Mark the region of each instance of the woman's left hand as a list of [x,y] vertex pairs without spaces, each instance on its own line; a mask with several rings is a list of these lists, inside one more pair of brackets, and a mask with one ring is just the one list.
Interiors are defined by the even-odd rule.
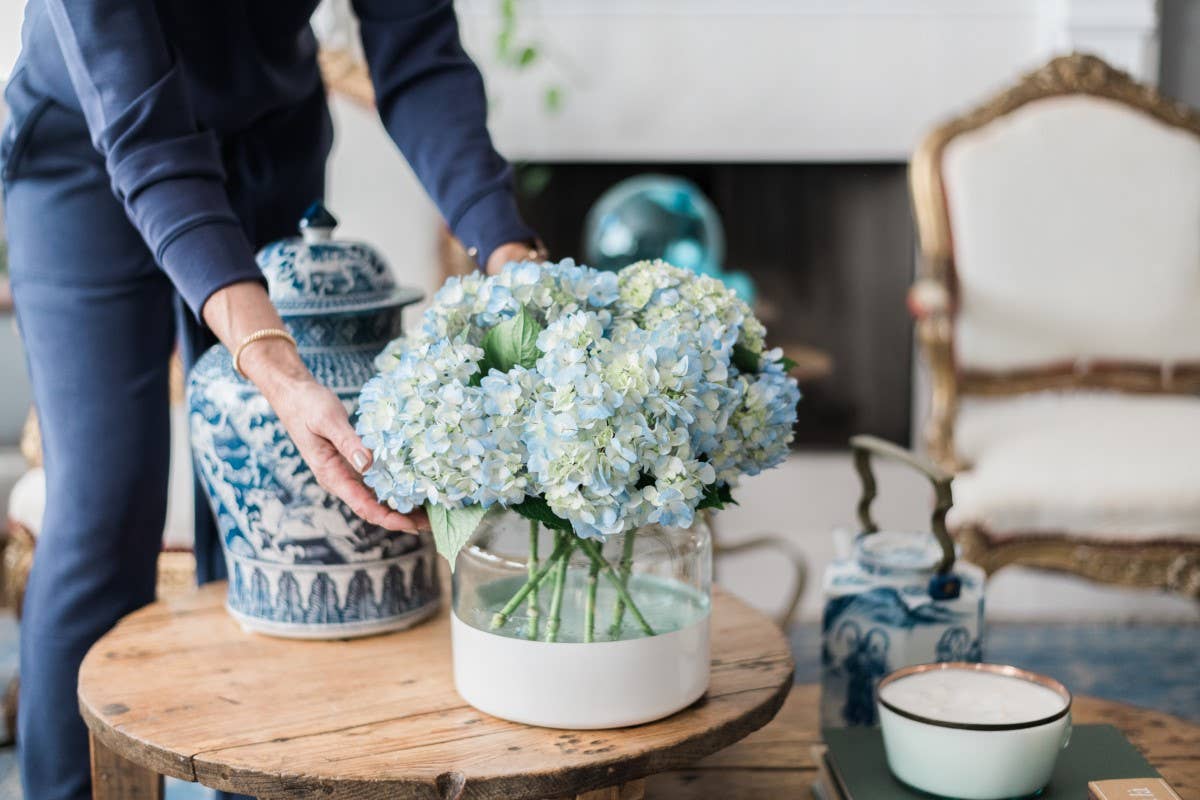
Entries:
[[499,246],[489,256],[486,267],[487,274],[492,275],[498,274],[506,264],[513,262],[535,261],[539,262],[545,261],[547,256],[544,247],[539,243],[532,244],[525,242],[510,242]]

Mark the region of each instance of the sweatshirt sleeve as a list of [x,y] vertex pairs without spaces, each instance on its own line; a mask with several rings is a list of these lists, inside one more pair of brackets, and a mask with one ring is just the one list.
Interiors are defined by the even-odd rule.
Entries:
[[215,134],[198,126],[182,74],[163,35],[153,0],[47,0],[47,9],[94,146],[104,158],[115,196],[189,307],[198,315],[208,297],[223,286],[243,280],[262,280],[251,247],[232,208],[224,186],[225,177]]
[[493,250],[505,242],[535,240],[535,234],[520,218],[513,193],[511,168],[494,148],[486,126],[487,104],[482,77],[460,43],[458,24],[451,0],[355,0],[354,7],[360,20],[362,41],[375,90],[378,110],[387,130],[440,210],[446,222],[465,247],[475,248],[478,263],[483,266]]

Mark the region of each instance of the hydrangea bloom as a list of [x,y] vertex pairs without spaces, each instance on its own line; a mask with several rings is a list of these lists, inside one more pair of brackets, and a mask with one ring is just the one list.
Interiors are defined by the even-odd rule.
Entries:
[[[638,262],[617,273],[601,272],[566,260],[557,264],[512,263],[499,275],[452,278],[439,290],[418,331],[391,343],[376,361],[380,372],[362,389],[357,429],[376,457],[365,479],[381,499],[402,513],[427,502],[447,508],[517,506],[531,498],[542,500],[581,537],[603,537],[651,524],[689,526],[698,507],[736,484],[739,477],[774,466],[786,457],[799,399],[796,383],[785,374],[779,351],[763,352],[764,328],[744,302],[716,280],[660,262]],[[490,333],[519,323],[531,329],[525,361],[497,369]]]

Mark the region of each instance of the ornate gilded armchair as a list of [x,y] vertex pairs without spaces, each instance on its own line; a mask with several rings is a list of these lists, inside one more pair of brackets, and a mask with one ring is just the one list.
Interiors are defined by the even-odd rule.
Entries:
[[913,157],[910,178],[922,254],[922,275],[908,296],[931,375],[930,415],[925,441],[932,458],[955,473],[956,504],[949,521],[967,556],[990,572],[1012,563],[1069,572],[1102,582],[1165,589],[1200,598],[1200,113],[1166,99],[1094,57],[1076,54],[1055,59],[977,109],[930,132]]

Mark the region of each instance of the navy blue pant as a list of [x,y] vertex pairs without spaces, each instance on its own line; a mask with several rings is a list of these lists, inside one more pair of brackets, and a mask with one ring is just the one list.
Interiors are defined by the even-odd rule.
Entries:
[[[176,314],[176,293],[111,192],[108,176],[78,113],[41,99],[25,103],[10,90],[15,129],[6,136],[3,169],[11,276],[16,308],[42,431],[47,487],[46,511],[25,596],[21,633],[18,744],[27,800],[83,800],[90,797],[88,741],[76,702],[77,669],[88,648],[124,615],[152,601],[166,505],[169,456],[168,363],[178,333],[189,363],[213,341],[188,312]],[[330,139],[328,116],[322,101],[224,143],[229,192],[250,239],[257,244],[292,234],[305,205],[322,194],[324,162]],[[197,558],[200,581],[224,577],[224,564],[202,493],[198,492]]]

